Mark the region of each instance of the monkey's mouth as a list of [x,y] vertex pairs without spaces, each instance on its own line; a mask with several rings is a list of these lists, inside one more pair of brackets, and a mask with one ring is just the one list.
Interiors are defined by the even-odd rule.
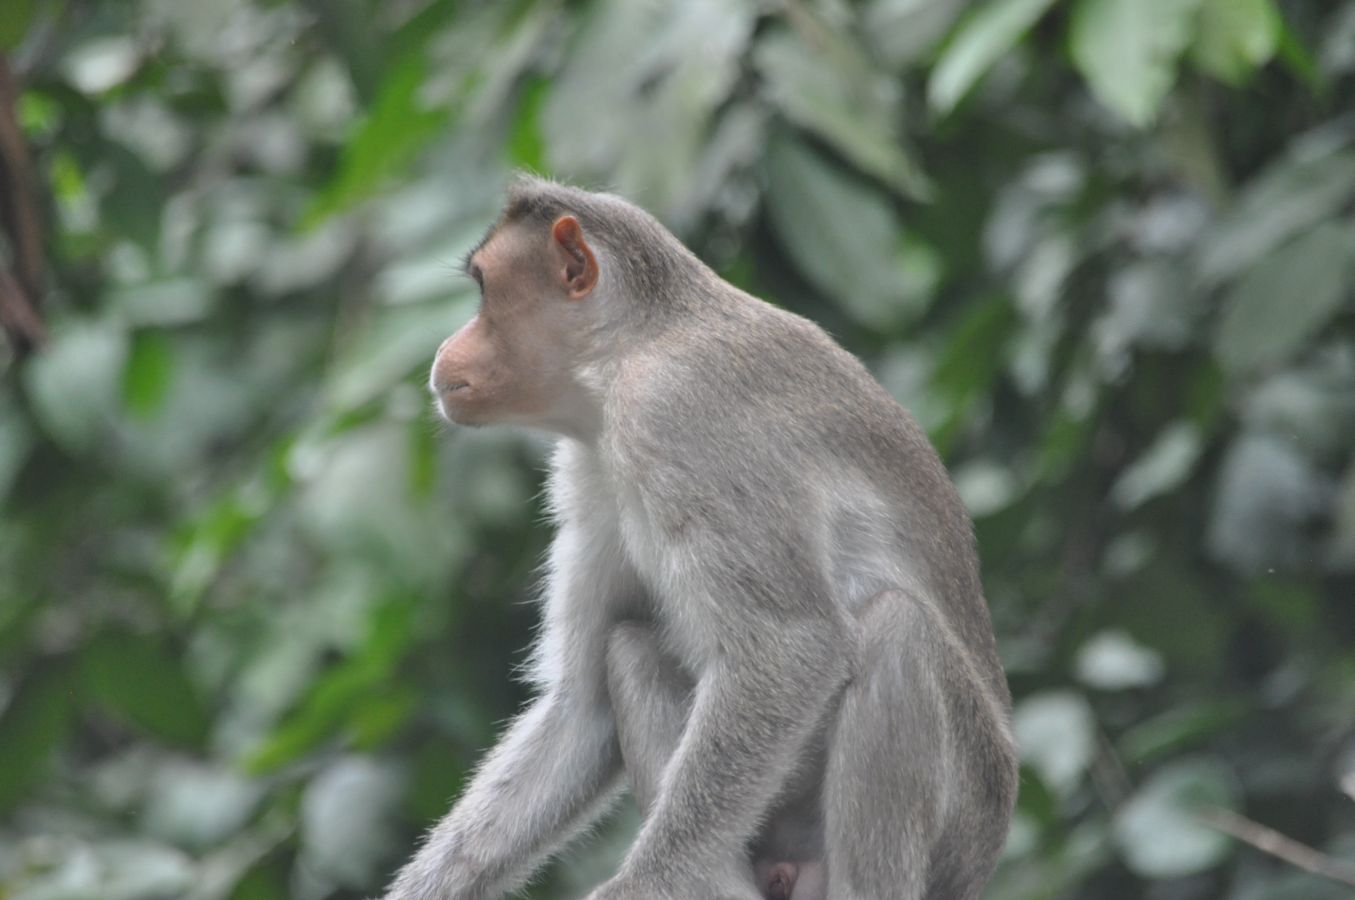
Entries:
[[464,395],[470,384],[463,382],[459,382],[440,387],[436,393],[435,405],[442,418],[450,422],[460,424],[460,419],[463,412],[463,404],[458,402]]

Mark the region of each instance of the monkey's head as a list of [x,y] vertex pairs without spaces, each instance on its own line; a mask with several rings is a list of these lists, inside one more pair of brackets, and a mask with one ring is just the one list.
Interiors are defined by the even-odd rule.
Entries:
[[613,360],[642,333],[654,334],[664,323],[687,317],[701,289],[719,280],[651,215],[617,196],[595,193],[528,176],[515,180],[501,215],[466,259],[464,269],[481,289],[481,305],[475,317],[440,346],[429,379],[440,413],[451,422],[469,425],[514,423],[580,436],[595,428],[601,417],[602,362]]
[[478,285],[481,295],[479,310],[467,324],[444,341],[436,353],[429,384],[442,416],[457,424],[480,425],[503,422],[552,427],[565,416],[577,417],[578,391],[574,371],[580,344],[595,313],[590,307],[599,274],[599,263],[576,216],[565,213],[544,222],[533,216],[510,217],[511,208],[466,260],[465,271]]

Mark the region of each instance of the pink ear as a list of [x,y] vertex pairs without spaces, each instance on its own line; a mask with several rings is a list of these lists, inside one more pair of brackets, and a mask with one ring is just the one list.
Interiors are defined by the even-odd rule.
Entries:
[[573,299],[579,299],[587,295],[596,283],[598,275],[598,265],[595,257],[584,237],[581,225],[573,215],[564,215],[555,221],[552,227],[552,243],[563,263],[562,277],[569,296]]

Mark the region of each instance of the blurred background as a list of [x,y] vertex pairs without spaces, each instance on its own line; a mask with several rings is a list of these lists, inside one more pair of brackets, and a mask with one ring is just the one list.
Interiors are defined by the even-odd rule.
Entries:
[[[540,501],[544,437],[438,426],[423,385],[435,346],[473,313],[473,290],[455,264],[492,219],[513,168],[617,190],[653,211],[729,281],[825,325],[913,411],[941,450],[976,520],[988,595],[1013,692],[1024,764],[1019,811],[989,899],[1324,900],[1355,892],[1355,0],[593,0],[585,2],[402,0],[0,0],[0,565],[0,897],[27,900],[357,898],[377,892],[526,695],[512,679],[537,619],[530,590],[549,535]],[[611,871],[636,822],[627,806],[593,840],[549,870],[531,897],[574,898]]]

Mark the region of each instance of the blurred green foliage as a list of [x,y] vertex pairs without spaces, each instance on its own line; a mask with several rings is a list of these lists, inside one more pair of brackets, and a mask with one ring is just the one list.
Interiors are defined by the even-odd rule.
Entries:
[[[533,571],[549,538],[539,505],[541,439],[507,432],[443,433],[422,388],[436,344],[473,312],[473,296],[453,264],[489,221],[513,166],[617,189],[654,211],[731,281],[824,324],[866,361],[933,434],[974,514],[1025,762],[1018,817],[990,898],[1316,899],[1351,896],[1351,889],[1235,843],[1194,815],[1201,804],[1241,813],[1336,858],[1355,859],[1355,18],[1353,0],[731,0],[449,3],[439,0],[2,0],[0,45],[22,86],[12,114],[32,155],[27,172],[9,155],[0,164],[36,197],[45,259],[39,308],[51,337],[35,354],[0,352],[0,898],[356,898],[378,889],[524,695],[509,677],[531,635]],[[534,897],[574,897],[613,865],[635,820],[631,812],[541,882]],[[18,264],[17,231],[0,236],[0,271]]]

